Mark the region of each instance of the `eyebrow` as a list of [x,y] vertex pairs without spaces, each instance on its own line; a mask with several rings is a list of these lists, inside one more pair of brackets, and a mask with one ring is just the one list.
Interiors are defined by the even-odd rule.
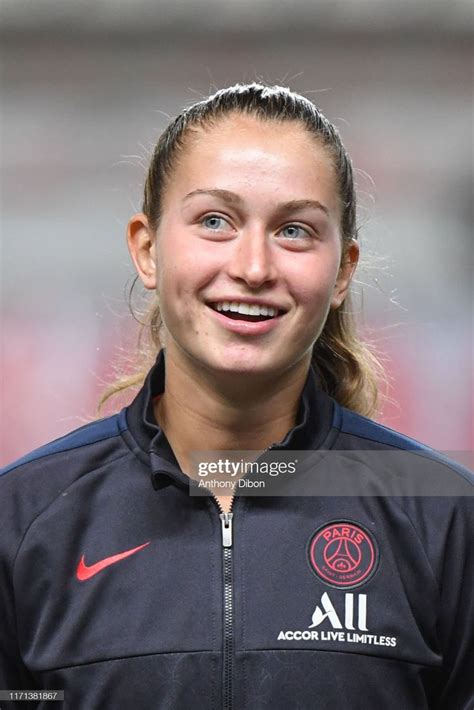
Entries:
[[[194,196],[203,194],[217,197],[230,204],[240,206],[243,204],[242,198],[237,194],[227,190],[221,189],[210,189],[206,190],[198,189],[187,194],[183,201],[187,200]],[[295,211],[300,209],[309,208],[319,209],[329,216],[329,211],[327,207],[317,200],[305,199],[301,199],[299,200],[294,200],[278,205],[278,211]]]

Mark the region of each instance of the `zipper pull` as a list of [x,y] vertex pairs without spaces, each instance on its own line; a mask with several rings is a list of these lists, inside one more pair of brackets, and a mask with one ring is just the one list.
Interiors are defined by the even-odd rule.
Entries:
[[222,522],[222,539],[223,547],[232,547],[232,523],[233,513],[227,512],[225,513],[221,513],[219,516]]

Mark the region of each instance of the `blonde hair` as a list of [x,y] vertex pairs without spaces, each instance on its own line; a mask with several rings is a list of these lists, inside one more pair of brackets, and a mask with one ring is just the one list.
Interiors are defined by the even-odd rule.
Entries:
[[[344,260],[349,242],[359,237],[356,222],[356,197],[351,160],[344,147],[337,129],[310,100],[286,88],[278,86],[268,87],[254,82],[250,84],[239,84],[221,90],[209,97],[188,107],[173,120],[161,135],[153,152],[145,184],[142,211],[147,216],[150,228],[155,232],[159,225],[164,194],[180,154],[185,149],[186,139],[191,131],[212,126],[221,118],[237,112],[248,114],[265,121],[298,122],[325,148],[333,163],[342,210],[341,229]],[[349,291],[339,309],[330,311],[322,332],[314,345],[311,362],[323,389],[343,406],[366,416],[372,416],[377,412],[379,403],[379,383],[387,381],[384,369],[374,346],[359,337],[352,307],[352,295]],[[113,396],[132,388],[141,386],[159,351],[163,346],[161,313],[155,293],[145,310],[140,314],[142,318],[136,351],[133,356],[134,371],[130,374],[119,374],[115,381],[105,389],[98,402],[98,416],[102,415],[103,406]]]

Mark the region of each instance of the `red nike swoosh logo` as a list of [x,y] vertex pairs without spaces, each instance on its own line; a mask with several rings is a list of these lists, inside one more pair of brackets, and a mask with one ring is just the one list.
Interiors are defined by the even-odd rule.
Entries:
[[132,555],[150,544],[150,541],[139,546],[129,550],[110,556],[99,561],[90,566],[86,565],[83,555],[77,567],[76,576],[79,581],[83,581],[92,577],[105,568],[123,559]]

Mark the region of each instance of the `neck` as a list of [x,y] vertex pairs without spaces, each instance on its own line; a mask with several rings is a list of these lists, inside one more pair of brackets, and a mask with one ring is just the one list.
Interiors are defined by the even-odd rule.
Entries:
[[267,377],[251,378],[232,377],[219,375],[210,376],[209,372],[195,367],[167,347],[165,363],[165,391],[154,407],[155,418],[165,434],[183,471],[189,474],[190,468],[189,452],[197,450],[243,450],[262,451],[272,444],[281,441],[295,424],[300,398],[308,373],[309,361],[305,360],[279,375],[272,374]]

